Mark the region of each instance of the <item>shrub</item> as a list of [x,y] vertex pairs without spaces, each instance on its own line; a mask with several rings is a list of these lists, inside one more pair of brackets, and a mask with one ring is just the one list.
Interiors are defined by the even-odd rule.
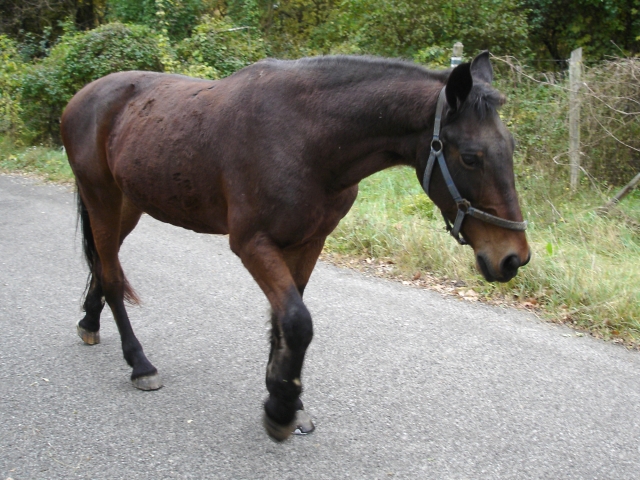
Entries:
[[129,70],[163,71],[162,57],[168,56],[165,48],[161,46],[162,38],[145,26],[113,23],[101,26],[91,31],[79,33],[73,32],[65,34],[45,59],[32,65],[23,77],[22,94],[26,122],[40,140],[47,136],[57,142],[59,138],[58,128],[59,118],[64,107],[75,93],[88,83],[113,72]]
[[249,27],[237,27],[225,20],[205,16],[202,23],[196,26],[192,36],[180,42],[176,49],[178,58],[182,65],[180,71],[184,73],[197,74],[199,71],[212,78],[220,78],[230,75],[240,69],[265,57],[266,53],[264,40],[256,29]]
[[109,0],[108,18],[112,21],[145,25],[157,31],[164,29],[172,40],[180,40],[190,35],[192,27],[197,23],[197,19],[207,9],[207,2],[200,0],[139,0],[135,1],[127,0]]
[[21,76],[25,68],[24,64],[19,53],[17,44],[12,40],[4,35],[0,35],[0,136],[7,135],[16,141],[24,132],[24,125],[20,116],[21,111],[20,96]]

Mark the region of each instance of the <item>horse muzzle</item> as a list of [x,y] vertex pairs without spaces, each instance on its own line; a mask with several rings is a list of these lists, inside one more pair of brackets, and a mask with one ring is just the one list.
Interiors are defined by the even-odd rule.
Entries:
[[519,268],[529,263],[531,256],[531,252],[529,249],[526,257],[522,258],[518,255],[513,253],[506,256],[498,262],[497,268],[493,267],[487,255],[481,252],[477,254],[476,259],[478,268],[486,280],[490,282],[507,282],[516,276]]

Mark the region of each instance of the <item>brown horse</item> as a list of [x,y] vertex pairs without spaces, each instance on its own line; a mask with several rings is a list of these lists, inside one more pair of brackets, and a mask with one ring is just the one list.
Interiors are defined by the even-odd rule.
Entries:
[[490,86],[493,74],[487,51],[455,69],[436,72],[396,60],[356,57],[323,57],[289,61],[263,60],[218,82],[142,71],[111,74],[84,87],[69,103],[61,119],[62,136],[76,180],[85,254],[90,270],[88,290],[84,304],[85,316],[78,324],[78,333],[87,344],[99,343],[100,315],[106,301],[110,306],[121,336],[124,358],[132,368],[131,380],[137,388],[152,390],[162,386],[156,368],[147,360],[130,324],[124,301],[136,302],[136,296],[126,279],[117,256],[121,245],[144,211],[161,221],[203,233],[229,235],[229,244],[264,292],[272,308],[271,350],[265,377],[269,395],[264,405],[264,424],[270,436],[282,441],[297,427],[303,434],[314,429],[309,417],[300,414],[301,374],[305,352],[313,337],[312,319],[301,298],[326,238],[354,203],[360,179],[393,165],[413,166],[425,189],[448,221],[454,222],[454,236],[473,247],[480,270],[489,281],[508,281],[529,259],[530,253],[515,189],[512,156],[515,143],[496,112],[504,98]]

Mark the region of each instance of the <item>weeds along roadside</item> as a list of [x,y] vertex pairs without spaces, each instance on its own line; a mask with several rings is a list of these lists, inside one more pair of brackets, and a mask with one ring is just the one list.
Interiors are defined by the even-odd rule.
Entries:
[[[533,308],[549,320],[562,322],[605,338],[620,339],[632,345],[640,342],[640,228],[632,219],[640,220],[640,194],[634,194],[607,216],[598,215],[597,207],[602,204],[601,195],[590,190],[578,196],[551,186],[555,183],[542,174],[521,179],[518,186],[524,215],[530,222],[528,237],[533,253],[532,262],[521,270],[516,278],[505,284],[490,284],[483,280],[477,271],[472,249],[457,245],[446,232],[439,212],[422,191],[413,171],[408,168],[395,168],[375,174],[361,182],[359,195],[355,205],[326,242],[325,254],[331,259],[349,265],[345,259],[360,259],[385,275],[408,280],[431,278],[435,285],[447,285],[447,291],[468,299],[522,305]],[[72,174],[63,151],[59,148],[37,147],[20,148],[0,140],[0,169],[6,172],[29,172],[57,182],[72,182]]]

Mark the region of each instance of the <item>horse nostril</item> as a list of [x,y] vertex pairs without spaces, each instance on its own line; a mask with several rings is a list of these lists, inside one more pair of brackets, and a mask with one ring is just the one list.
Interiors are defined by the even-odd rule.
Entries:
[[524,266],[528,264],[530,262],[531,258],[531,250],[529,250],[528,255],[526,259],[520,266]]
[[502,275],[506,278],[510,279],[514,277],[517,273],[518,269],[521,265],[520,261],[517,255],[513,254],[504,259],[501,265],[501,269]]

